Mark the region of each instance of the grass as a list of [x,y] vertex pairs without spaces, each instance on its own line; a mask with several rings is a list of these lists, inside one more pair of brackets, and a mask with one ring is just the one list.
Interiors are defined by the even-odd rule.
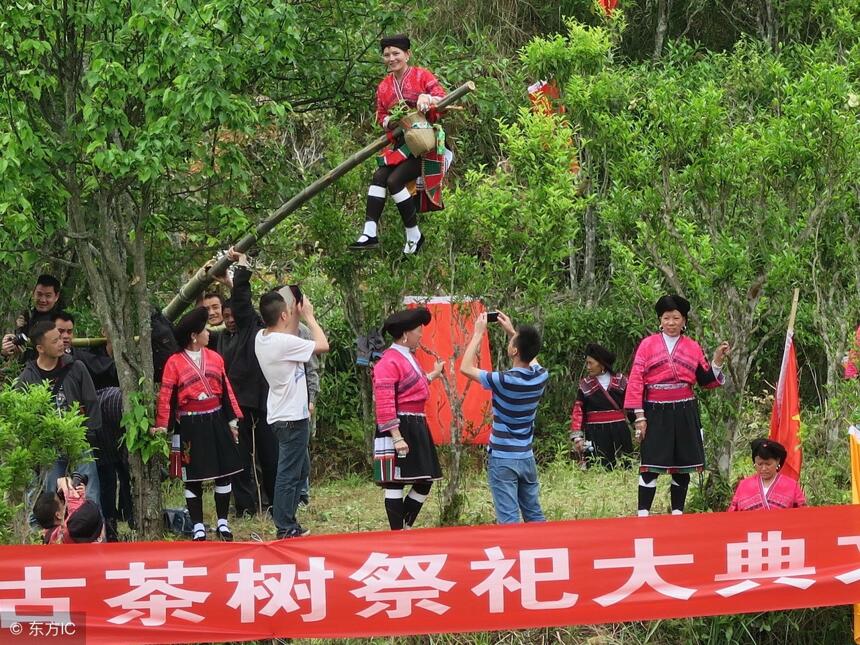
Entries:
[[[364,639],[277,639],[260,643],[292,643],[300,645],[323,645],[329,643],[341,645],[548,645],[552,643],[592,645],[669,645],[686,644],[707,645],[772,644],[813,645],[852,642],[849,606],[829,608],[617,624],[550,628],[529,630]],[[630,516],[635,514],[638,473],[634,467],[609,471],[598,468],[583,471],[567,460],[559,459],[540,468],[541,502],[547,518],[551,520]],[[310,506],[300,510],[299,520],[315,535],[387,529],[381,491],[368,478],[349,474],[344,479],[319,482],[312,484]],[[472,464],[462,482],[467,498],[462,516],[462,524],[486,524],[494,521],[492,502],[482,468]],[[805,466],[805,472],[815,479],[815,485],[803,478],[813,503],[827,503],[826,499],[816,499],[825,489],[829,494],[842,487],[844,474],[831,468],[827,461],[810,459]],[[238,540],[248,540],[255,534],[264,540],[275,539],[275,529],[269,517],[231,518],[231,527]],[[434,486],[417,524],[423,528],[437,525],[441,516],[440,504],[444,481]],[[669,477],[660,477],[653,512],[668,513]],[[179,482],[171,482],[167,497],[170,505],[178,508],[184,503]],[[204,498],[207,521],[214,524],[212,494],[206,490]],[[698,495],[698,480],[692,477],[690,500]],[[738,464],[738,475],[747,470],[747,463]]]

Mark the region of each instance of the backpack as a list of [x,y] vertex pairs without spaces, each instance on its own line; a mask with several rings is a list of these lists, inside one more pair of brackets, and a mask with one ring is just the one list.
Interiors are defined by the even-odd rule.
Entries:
[[179,349],[178,345],[175,338],[173,325],[159,310],[154,308],[151,314],[151,335],[152,353],[154,372],[154,381],[157,383],[161,381],[162,376],[165,365],[169,357]]
[[380,330],[375,329],[370,331],[367,335],[357,337],[355,342],[357,347],[356,364],[365,367],[378,360],[387,346]]
[[193,536],[193,524],[191,520],[190,515],[187,509],[184,508],[180,509],[164,509],[163,513],[164,529],[168,531],[180,536],[189,537]]

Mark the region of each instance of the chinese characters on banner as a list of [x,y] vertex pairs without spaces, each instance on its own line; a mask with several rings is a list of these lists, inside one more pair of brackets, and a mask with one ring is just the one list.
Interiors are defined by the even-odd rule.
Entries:
[[87,643],[178,643],[287,637],[348,637],[509,629],[737,613],[860,602],[860,505],[775,511],[570,521],[524,525],[464,527],[323,536],[268,543],[193,543],[183,542],[4,547],[0,567],[0,642],[13,642],[25,624],[37,621],[63,624],[83,615]]

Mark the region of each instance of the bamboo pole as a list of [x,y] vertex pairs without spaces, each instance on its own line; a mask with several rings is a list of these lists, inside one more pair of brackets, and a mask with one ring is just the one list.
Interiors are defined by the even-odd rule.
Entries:
[[788,325],[787,333],[789,336],[793,335],[795,322],[799,299],[799,288],[795,288],[793,292],[793,297],[789,320]]
[[[370,158],[389,143],[389,135],[383,135],[354,154],[343,162],[303,189],[273,212],[251,232],[233,245],[235,250],[241,253],[246,251],[258,240],[269,232],[289,214],[311,199],[348,172]],[[208,269],[201,267],[189,281],[181,287],[178,293],[162,311],[169,320],[174,321],[197,297],[214,280],[213,276],[223,274],[231,263],[225,254]],[[443,109],[456,102],[475,89],[474,82],[468,81],[442,99],[436,107]],[[404,132],[399,126],[391,135],[398,136]]]

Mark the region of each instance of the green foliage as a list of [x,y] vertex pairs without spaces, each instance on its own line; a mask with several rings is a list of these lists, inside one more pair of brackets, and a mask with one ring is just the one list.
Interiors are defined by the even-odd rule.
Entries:
[[4,492],[0,500],[0,543],[27,542],[29,507],[25,507],[27,492],[39,486],[38,472],[44,472],[61,456],[67,457],[70,463],[80,463],[89,448],[86,438],[85,420],[77,405],[68,410],[58,410],[48,387],[44,385],[33,385],[23,389],[14,384],[0,386],[0,487]]
[[[142,389],[129,394],[129,405],[122,415],[121,426],[124,431],[122,441],[130,453],[139,453],[144,464],[148,463],[153,456],[160,456],[166,459],[169,455],[169,444],[164,434],[150,432],[154,425],[150,411],[153,409],[153,397],[150,390]],[[144,386],[143,380],[139,385]]]
[[601,27],[590,27],[570,18],[565,22],[567,36],[557,34],[549,37],[534,37],[520,52],[520,60],[535,79],[551,79],[563,86],[575,75],[586,76],[596,73],[610,60],[613,47],[613,40],[609,31]]

